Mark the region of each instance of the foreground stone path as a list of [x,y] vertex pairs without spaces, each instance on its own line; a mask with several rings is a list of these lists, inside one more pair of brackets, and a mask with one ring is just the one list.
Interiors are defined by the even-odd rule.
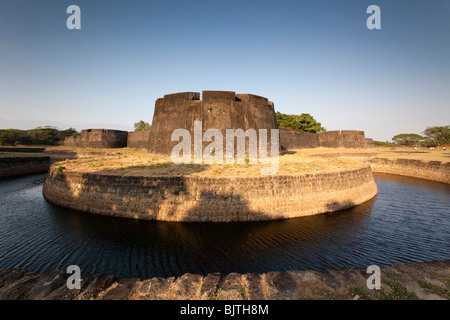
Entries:
[[332,270],[271,272],[260,274],[240,274],[234,273],[226,275],[214,274],[203,275],[186,274],[178,278],[122,279],[118,280],[111,276],[82,275],[81,289],[68,289],[66,283],[69,276],[64,270],[57,270],[41,274],[36,274],[17,268],[0,270],[0,300],[87,300],[92,299],[115,300],[131,300],[140,299],[163,300],[276,300],[321,299],[419,299],[432,300],[450,299],[450,260],[441,262],[410,263],[381,267],[381,290],[368,290],[366,283],[369,276],[364,268]]

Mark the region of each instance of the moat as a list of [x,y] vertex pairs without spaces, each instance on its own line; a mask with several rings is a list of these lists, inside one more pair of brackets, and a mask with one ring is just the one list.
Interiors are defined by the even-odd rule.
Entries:
[[0,268],[21,267],[33,272],[43,272],[55,269],[63,269],[72,264],[79,265],[83,274],[112,274],[119,278],[139,278],[180,276],[186,273],[203,274],[218,272],[224,274],[234,272],[238,273],[368,266],[372,264],[387,265],[396,263],[444,260],[450,259],[450,186],[446,184],[392,175],[374,174],[378,189],[377,197],[354,208],[333,213],[274,221],[238,223],[188,223],[145,221],[94,215],[52,205],[43,198],[42,191],[45,173],[0,180]]

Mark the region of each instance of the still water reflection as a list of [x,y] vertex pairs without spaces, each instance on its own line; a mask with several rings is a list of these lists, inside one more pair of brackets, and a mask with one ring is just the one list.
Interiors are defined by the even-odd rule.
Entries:
[[367,266],[373,264],[383,265],[412,261],[450,260],[450,185],[391,175],[374,175],[380,193],[374,199],[354,208],[334,213],[279,221],[240,223],[175,223],[131,220],[93,215],[55,206],[45,201],[42,195],[42,187],[46,175],[39,174],[16,178],[0,180],[0,269],[10,267],[22,267],[34,272],[43,272],[75,264],[80,266],[83,274],[114,274],[117,278],[131,277],[144,278],[158,276],[179,276],[187,272],[201,274],[211,273],[252,272]]

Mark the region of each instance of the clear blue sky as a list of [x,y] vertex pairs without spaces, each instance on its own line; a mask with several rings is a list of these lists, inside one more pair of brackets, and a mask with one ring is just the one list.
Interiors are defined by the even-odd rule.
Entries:
[[[133,129],[133,123],[141,119],[151,123],[155,100],[165,94],[184,91],[224,90],[261,95],[273,101],[277,111],[290,114],[311,113],[327,130],[344,129],[365,130],[366,136],[384,141],[399,133],[421,133],[428,125],[450,125],[450,0],[420,1],[343,0],[323,1],[169,1],[106,1],[64,0],[44,1],[0,0],[0,119],[13,123],[18,120],[42,124],[59,123],[81,129],[80,125],[98,123],[106,126]],[[66,29],[67,7],[76,3],[81,9],[81,30]],[[368,30],[366,8],[373,3],[381,8],[381,30]]]

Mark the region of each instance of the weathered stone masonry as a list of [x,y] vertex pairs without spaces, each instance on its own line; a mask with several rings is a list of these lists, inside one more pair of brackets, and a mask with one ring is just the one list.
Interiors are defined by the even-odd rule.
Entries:
[[437,161],[424,162],[419,160],[409,159],[401,159],[391,160],[383,158],[374,158],[369,161],[372,168],[373,172],[382,173],[394,174],[407,176],[429,180],[446,183],[450,184],[450,162],[444,163]]
[[143,131],[139,132],[133,132],[128,133],[127,143],[127,147],[129,148],[133,148],[142,149],[147,148],[148,142],[150,138],[150,131]]
[[51,169],[44,185],[43,192],[46,199],[52,203],[82,211],[105,215],[142,219],[172,221],[220,222],[269,220],[303,216],[335,211],[360,204],[374,197],[378,193],[369,165],[359,169],[328,173],[308,174],[296,176],[271,176],[248,178],[161,177],[116,176],[66,171],[59,173],[55,168]]
[[296,130],[292,129],[284,128],[279,128],[280,141],[281,147],[288,150],[292,149],[311,148],[315,148],[320,147],[319,139],[319,135],[315,133]]
[[50,157],[46,156],[40,157],[12,157],[0,158],[0,178],[32,173],[41,173],[49,171],[51,160],[50,162]]
[[[185,92],[166,95],[156,101],[153,119],[150,131],[149,141],[147,147],[148,151],[153,154],[170,155],[173,148],[178,142],[171,142],[172,132],[177,129],[187,129],[194,138],[194,121],[202,121],[202,134],[209,129],[217,129],[221,131],[224,139],[226,135],[226,129],[240,129],[244,130],[253,129],[258,133],[258,129],[267,129],[269,143],[271,129],[278,129],[273,103],[266,98],[250,94],[237,94],[231,91],[203,91],[200,98],[200,93],[192,92]],[[210,143],[204,142],[203,147]]]
[[[201,95],[199,92],[185,92],[170,94],[156,100],[152,123],[149,131],[134,133],[128,133],[124,131],[105,129],[92,129],[82,130],[81,135],[77,137],[69,137],[65,139],[64,145],[87,148],[146,148],[151,154],[170,155],[173,148],[178,142],[170,139],[175,129],[187,129],[193,138],[195,121],[202,121],[202,134],[209,129],[219,129],[225,139],[227,129],[241,129],[245,131],[249,129],[254,129],[258,135],[260,129],[266,129],[268,134],[268,149],[270,150],[270,140],[271,129],[280,129],[280,145],[285,149],[315,148],[319,147],[342,148],[358,148],[373,147],[373,140],[364,137],[364,131],[342,130],[313,133],[283,128],[278,128],[273,102],[263,97],[251,94],[237,94],[232,91],[203,91]],[[209,142],[203,142],[204,148]]]
[[64,143],[65,146],[75,147],[92,148],[122,148],[127,147],[128,132],[126,131],[106,129],[87,129],[81,131],[80,136],[76,136],[66,137]]

